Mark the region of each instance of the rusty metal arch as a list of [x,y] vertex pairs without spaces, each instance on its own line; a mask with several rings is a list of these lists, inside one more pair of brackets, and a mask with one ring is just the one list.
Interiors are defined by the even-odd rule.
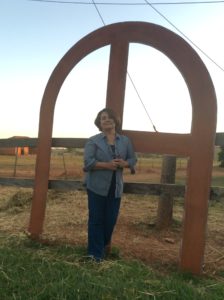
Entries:
[[138,43],[151,46],[162,52],[174,63],[181,73],[188,87],[192,104],[192,125],[190,134],[159,133],[136,131],[124,131],[133,141],[136,151],[156,153],[181,155],[189,157],[187,182],[186,183],[185,208],[182,243],[180,251],[180,269],[200,274],[202,266],[205,246],[208,203],[212,170],[213,152],[216,129],[216,97],[212,81],[206,68],[201,59],[188,43],[176,34],[160,26],[151,23],[141,22],[124,22],[106,26],[95,31],[86,36],[73,46],[63,57],[54,70],[48,82],[43,96],[40,113],[35,182],[30,220],[29,231],[32,237],[38,237],[42,232],[44,219],[49,176],[51,145],[54,109],[58,94],[63,83],[67,76],[77,63],[88,54],[106,45],[111,45],[107,92],[106,106],[112,108],[123,117],[123,112],[129,43]]

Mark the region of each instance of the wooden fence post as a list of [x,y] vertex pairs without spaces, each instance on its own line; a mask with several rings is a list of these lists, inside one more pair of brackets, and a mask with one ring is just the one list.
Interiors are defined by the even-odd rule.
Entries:
[[14,171],[13,169],[13,177],[16,177],[17,164],[18,156],[18,147],[16,147],[15,154]]
[[[171,192],[162,192],[159,198],[158,204],[157,215],[156,227],[159,229],[163,229],[168,227],[172,224],[173,206],[173,196]],[[169,183],[173,184],[175,183],[176,163],[176,157],[174,156],[164,155],[163,157],[162,166],[161,179],[160,183]]]

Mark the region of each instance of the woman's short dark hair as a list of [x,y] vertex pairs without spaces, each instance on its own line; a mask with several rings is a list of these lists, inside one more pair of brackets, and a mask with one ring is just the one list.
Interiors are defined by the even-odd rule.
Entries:
[[109,118],[113,119],[115,123],[115,128],[116,132],[120,132],[121,130],[121,125],[120,120],[112,109],[108,108],[105,108],[100,111],[99,111],[95,120],[94,123],[101,132],[102,130],[102,129],[100,125],[101,114],[105,112],[108,114]]

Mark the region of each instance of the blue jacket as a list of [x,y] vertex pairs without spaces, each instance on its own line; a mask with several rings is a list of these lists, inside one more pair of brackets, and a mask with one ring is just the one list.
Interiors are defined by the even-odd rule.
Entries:
[[[113,170],[95,170],[93,169],[97,161],[104,162],[111,161],[114,157],[111,149],[107,142],[106,137],[103,133],[101,133],[94,136],[90,137],[85,146],[84,155],[84,169],[87,173],[86,174],[85,183],[87,188],[95,193],[103,196],[107,196],[108,194],[112,178]],[[127,136],[116,134],[115,145],[115,153],[116,157],[122,158],[128,162],[130,169],[133,169],[137,161],[137,160],[132,144],[130,140]],[[116,169],[116,184],[115,197],[121,197],[123,190],[123,169]]]

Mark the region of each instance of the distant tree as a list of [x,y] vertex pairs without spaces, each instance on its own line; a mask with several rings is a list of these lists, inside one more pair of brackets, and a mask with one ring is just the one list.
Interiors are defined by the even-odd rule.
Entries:
[[219,166],[223,168],[224,168],[224,147],[222,146],[220,146],[220,152],[218,154],[218,161],[220,162]]

